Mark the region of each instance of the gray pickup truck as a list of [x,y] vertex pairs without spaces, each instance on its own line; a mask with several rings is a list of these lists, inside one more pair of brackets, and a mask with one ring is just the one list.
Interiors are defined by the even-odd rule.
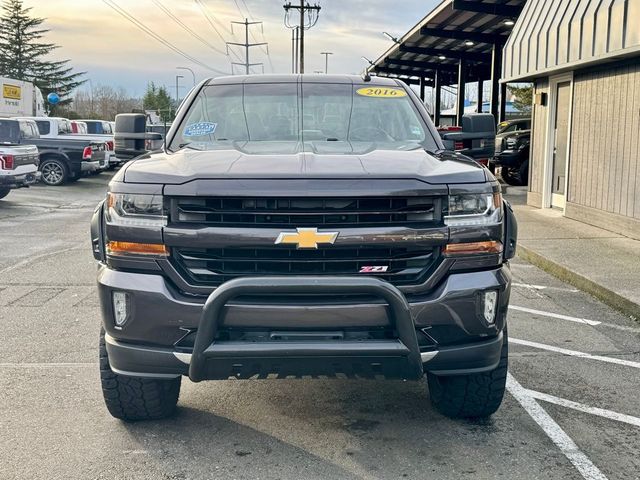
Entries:
[[[446,151],[420,99],[402,82],[392,79],[329,75],[265,75],[216,78],[200,83],[184,101],[167,136],[164,149],[128,162],[110,181],[107,198],[96,207],[91,226],[92,253],[99,262],[98,288],[103,324],[100,339],[100,368],[104,399],[111,415],[125,420],[158,419],[174,413],[183,375],[195,382],[203,380],[335,376],[421,380],[426,375],[433,405],[451,417],[485,417],[499,409],[505,389],[508,349],[506,321],[511,282],[509,262],[516,252],[517,224],[510,206],[502,199],[498,182],[487,169],[459,154]],[[132,129],[133,139],[145,133],[142,121],[140,129]]]

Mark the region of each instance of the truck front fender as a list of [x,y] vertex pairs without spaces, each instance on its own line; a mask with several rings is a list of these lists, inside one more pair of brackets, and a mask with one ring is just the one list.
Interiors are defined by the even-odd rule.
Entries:
[[105,262],[106,258],[104,236],[104,229],[103,227],[104,223],[103,219],[104,211],[104,200],[102,200],[95,209],[91,221],[91,228],[90,226],[91,236],[92,251],[95,259],[101,262]]
[[504,216],[504,238],[503,242],[504,246],[504,260],[510,260],[515,256],[516,252],[518,231],[518,227],[516,218],[511,205],[508,201],[504,200],[503,202]]

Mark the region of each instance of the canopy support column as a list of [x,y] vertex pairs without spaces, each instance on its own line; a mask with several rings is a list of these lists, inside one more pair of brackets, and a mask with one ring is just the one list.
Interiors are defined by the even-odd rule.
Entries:
[[456,119],[457,125],[462,126],[462,118],[465,112],[465,94],[466,86],[467,66],[465,60],[461,59],[459,61],[458,81],[457,104],[457,112]]
[[502,56],[502,45],[498,43],[494,43],[492,51],[491,78],[491,89],[490,112],[497,121],[499,114],[499,100],[500,86],[499,81],[501,76]]
[[507,93],[507,84],[503,82],[500,86],[500,97],[501,99],[499,112],[498,123],[503,122],[506,118]]
[[441,101],[442,85],[442,76],[440,70],[436,68],[434,78],[434,88],[435,96],[434,103],[433,120],[435,125],[440,126]]

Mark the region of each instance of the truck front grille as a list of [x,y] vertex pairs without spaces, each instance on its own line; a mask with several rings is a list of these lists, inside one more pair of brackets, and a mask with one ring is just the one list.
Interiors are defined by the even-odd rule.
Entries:
[[285,228],[298,227],[346,227],[405,226],[427,227],[437,225],[441,218],[440,197],[414,197],[320,198],[268,198],[230,197],[218,198],[183,197],[173,199],[171,206],[171,222],[176,223],[187,223],[210,226],[240,227],[244,226]]
[[[443,196],[391,196],[387,197],[269,197],[265,198],[245,197],[175,197],[168,199],[169,224],[173,229],[182,227],[190,231],[203,227],[213,229],[207,233],[212,239],[212,245],[190,246],[188,242],[175,244],[171,250],[171,262],[190,285],[217,286],[228,280],[242,276],[297,275],[363,275],[374,276],[387,280],[396,285],[420,284],[435,264],[439,255],[440,248],[397,238],[385,240],[385,234],[392,228],[404,227],[423,230],[443,227],[442,212]],[[263,229],[292,231],[302,227],[334,230],[340,233],[348,228],[352,235],[360,229],[369,233],[373,230],[379,233],[379,240],[369,243],[342,245],[319,245],[317,249],[297,249],[295,245],[275,244],[277,233],[266,241],[263,236],[248,244],[245,236],[242,245],[215,245],[215,228],[245,229],[249,233]]]
[[[397,285],[419,284],[438,258],[438,249],[415,248],[410,246],[384,247],[363,245],[356,247],[344,247],[338,246],[320,247],[316,250],[299,250],[292,246],[275,245],[271,247],[259,248],[245,248],[241,247],[204,249],[186,248],[172,248],[172,256],[174,263],[191,284],[216,286],[228,280],[242,276],[319,275],[359,275],[376,276]],[[385,267],[373,271],[361,272],[366,267]]]

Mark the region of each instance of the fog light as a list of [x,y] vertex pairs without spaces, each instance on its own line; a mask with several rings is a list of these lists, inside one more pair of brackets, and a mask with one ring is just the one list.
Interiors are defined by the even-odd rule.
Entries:
[[126,292],[114,291],[112,294],[112,298],[115,321],[116,326],[120,327],[128,320],[130,307],[129,300],[129,296]]
[[498,297],[498,292],[494,290],[495,291],[488,291],[484,292],[484,317],[487,322],[491,324],[494,323],[496,316],[497,301]]

